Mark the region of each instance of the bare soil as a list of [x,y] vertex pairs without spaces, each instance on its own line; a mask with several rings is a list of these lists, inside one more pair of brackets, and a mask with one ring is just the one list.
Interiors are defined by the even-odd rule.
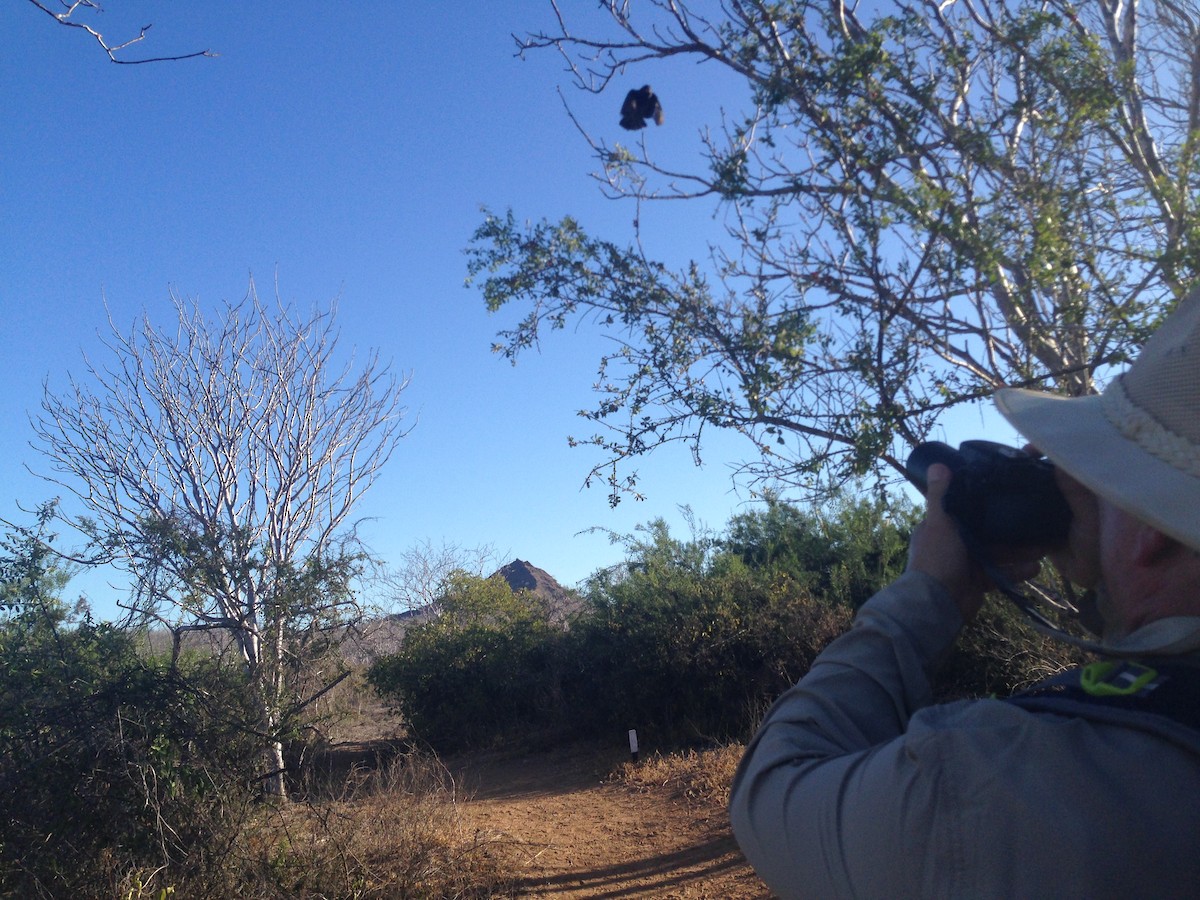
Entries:
[[[737,849],[723,804],[711,801],[691,802],[667,784],[654,782],[655,769],[648,758],[637,765],[638,784],[631,784],[616,774],[629,757],[623,747],[605,751],[578,746],[552,749],[467,754],[442,760],[453,778],[466,833],[478,829],[486,846],[498,838],[522,864],[520,896],[563,899],[640,897],[727,900],[765,900],[772,896]],[[374,770],[405,749],[400,722],[385,706],[359,690],[352,695],[358,705],[336,735],[338,750],[325,753],[323,778],[341,785],[355,769]]]
[[747,900],[771,896],[738,850],[723,810],[673,797],[668,790],[636,788],[612,776],[621,759],[602,756],[586,750],[575,749],[514,754],[477,755],[448,762],[463,790],[462,814],[470,826],[512,842],[516,857],[525,861],[519,890],[524,897],[582,898],[660,897]]

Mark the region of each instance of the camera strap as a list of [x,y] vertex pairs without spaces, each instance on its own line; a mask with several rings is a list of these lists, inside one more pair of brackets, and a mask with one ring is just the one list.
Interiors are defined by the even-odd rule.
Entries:
[[[1038,607],[1034,601],[1015,587],[996,565],[992,564],[982,552],[977,553],[968,542],[968,551],[993,582],[997,590],[1010,600],[1025,616],[1033,628],[1040,633],[1089,652],[1110,657],[1135,658],[1149,655],[1172,656],[1200,651],[1200,617],[1170,617],[1157,620],[1123,637],[1110,641],[1098,641],[1072,634],[1052,622]],[[1075,612],[1075,607],[1054,598],[1048,591],[1030,582],[1030,587],[1040,595],[1046,603],[1068,612]]]
[[[968,529],[958,522],[959,533],[969,555],[983,570],[998,591],[1017,607],[1035,630],[1042,634],[1092,652],[1109,655],[1133,655],[1107,647],[1100,643],[1071,633],[1058,626],[1044,614],[1035,601],[1020,591],[991,559]],[[1048,592],[1041,588],[1033,587],[1050,604],[1064,610],[1074,609],[1072,605],[1053,600]]]

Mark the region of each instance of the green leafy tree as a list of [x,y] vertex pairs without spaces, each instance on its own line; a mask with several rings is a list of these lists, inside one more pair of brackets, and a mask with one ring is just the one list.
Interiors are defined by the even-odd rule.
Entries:
[[73,379],[62,393],[46,387],[33,443],[48,459],[54,479],[75,495],[89,515],[73,522],[132,577],[131,609],[175,630],[176,644],[188,632],[219,632],[231,645],[246,676],[246,689],[258,705],[266,790],[284,795],[282,743],[294,714],[312,697],[296,696],[288,676],[313,642],[343,635],[362,615],[354,586],[370,560],[347,519],[405,433],[400,396],[405,386],[371,353],[355,371],[338,363],[334,306],[302,315],[281,303],[273,309],[261,301],[252,283],[245,298],[208,317],[197,304],[172,296],[177,322],[160,330],[146,316],[126,335],[111,323],[106,364],[87,362],[87,379]]
[[618,198],[716,204],[728,227],[726,240],[710,248],[711,264],[667,265],[632,247],[590,235],[573,219],[520,225],[512,214],[487,214],[469,249],[469,269],[490,310],[519,309],[517,324],[501,330],[496,348],[514,360],[551,330],[587,322],[614,336],[615,349],[601,359],[598,403],[584,414],[599,430],[580,441],[601,447],[606,457],[591,473],[608,479],[614,500],[638,487],[626,462],[671,441],[696,449],[709,426],[742,432],[758,451],[746,466],[749,477],[807,488],[901,470],[909,447],[926,438],[942,411],[1009,385],[1043,385],[1077,395],[1092,392],[1109,367],[1129,357],[1200,272],[1200,229],[1196,213],[1200,112],[1200,8],[1188,0],[1047,0],[873,3],[743,0],[699,7],[674,0],[608,1],[596,12],[557,13],[558,30],[519,39],[521,53],[553,50],[567,60],[576,87],[592,93],[626,89],[620,77],[644,67],[704,62],[744,81],[749,107],[723,113],[724,129],[700,136],[703,165],[689,171],[655,158],[653,136],[628,146],[589,136],[605,192]]
[[737,515],[731,521],[720,546],[752,568],[785,572],[812,593],[830,603],[856,608],[902,573],[906,564],[908,539],[919,516],[919,510],[904,498],[854,497],[840,492],[822,507],[804,509],[785,501],[768,491],[762,508]]

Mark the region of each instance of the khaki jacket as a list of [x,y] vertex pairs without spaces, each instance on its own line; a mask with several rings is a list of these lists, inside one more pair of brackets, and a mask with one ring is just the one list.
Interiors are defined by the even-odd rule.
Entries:
[[730,810],[737,841],[761,877],[782,898],[1088,898],[1147,898],[1200,897],[1200,755],[1150,733],[1101,722],[1027,710],[998,699],[931,705],[930,672],[962,627],[960,614],[938,581],[911,572],[865,603],[850,630],[821,653],[808,674],[778,700],[748,747],[732,787]]

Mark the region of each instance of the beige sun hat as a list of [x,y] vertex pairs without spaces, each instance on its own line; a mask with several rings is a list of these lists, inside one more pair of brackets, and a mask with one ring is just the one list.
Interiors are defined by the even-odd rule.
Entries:
[[1200,549],[1200,291],[1198,287],[1186,296],[1145,345],[1138,359],[1099,396],[1069,398],[1027,389],[1001,389],[994,399],[1004,417],[1057,465],[1100,496],[1191,548]]

